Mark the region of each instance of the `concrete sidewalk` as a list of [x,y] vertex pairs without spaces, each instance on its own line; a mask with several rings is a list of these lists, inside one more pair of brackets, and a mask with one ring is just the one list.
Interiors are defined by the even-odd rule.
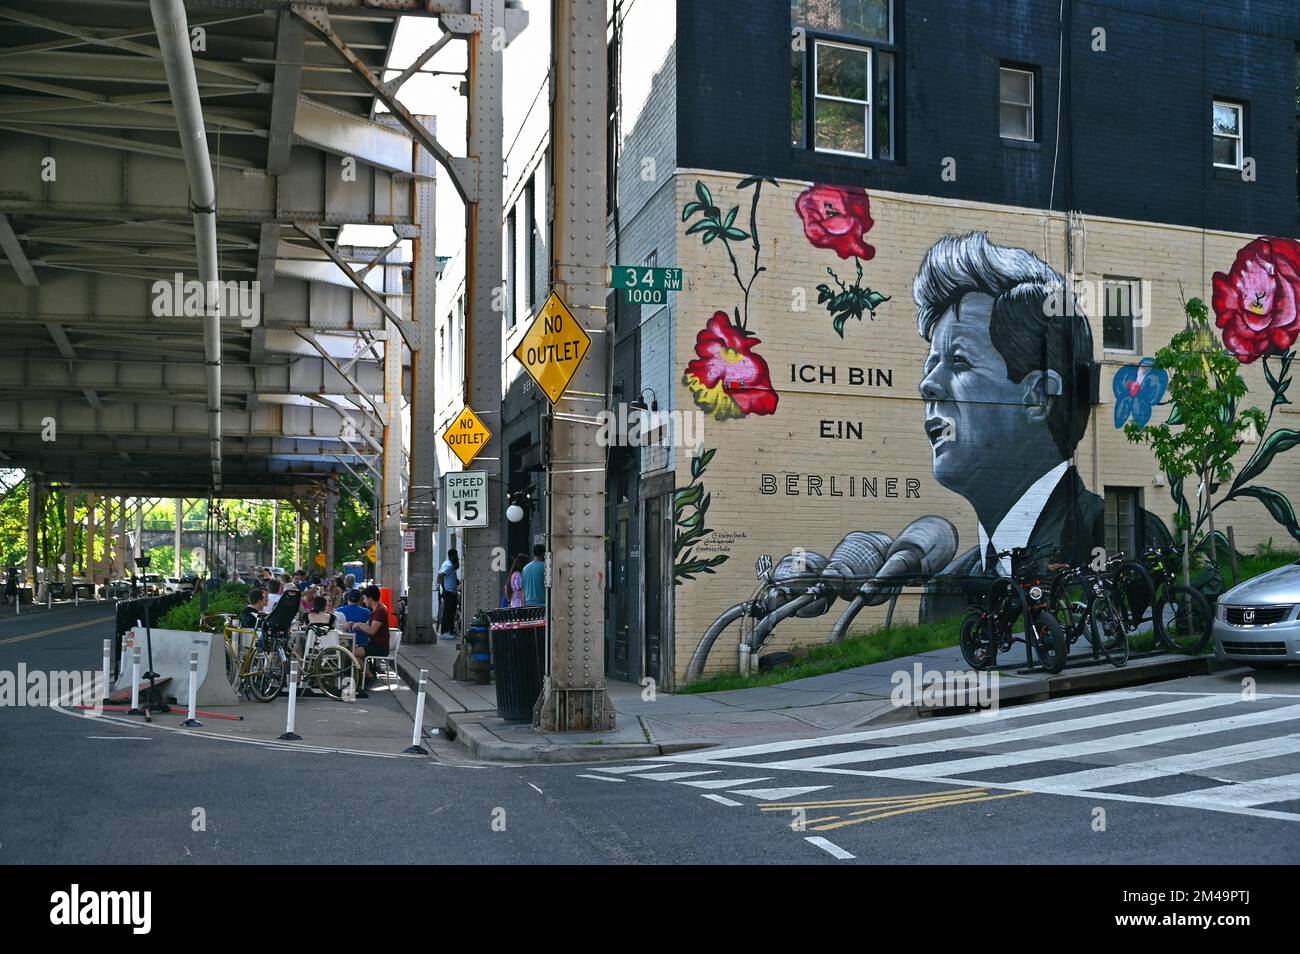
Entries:
[[[440,729],[479,758],[495,761],[534,762],[580,762],[650,757],[721,744],[744,744],[804,737],[938,714],[955,708],[948,702],[907,698],[899,705],[893,699],[898,673],[925,681],[927,672],[964,673],[969,671],[957,646],[770,686],[700,694],[647,693],[638,684],[610,681],[607,689],[617,712],[614,732],[546,734],[526,723],[508,722],[497,717],[495,686],[458,682],[451,674],[458,650],[450,640],[428,644],[400,646],[399,670],[403,679],[414,688],[420,669],[428,670],[426,724]],[[1212,656],[1136,655],[1123,668],[1081,657],[1058,675],[1026,671],[1023,654],[1012,653],[999,659],[997,705],[1041,700],[1065,694],[1114,688],[1209,672]]]

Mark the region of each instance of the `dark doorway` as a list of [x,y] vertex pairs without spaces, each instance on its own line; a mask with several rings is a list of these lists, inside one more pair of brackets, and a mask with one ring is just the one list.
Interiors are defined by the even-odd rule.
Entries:
[[664,552],[664,497],[653,497],[644,501],[645,521],[643,538],[644,596],[644,664],[643,675],[654,679],[657,683],[662,682],[662,659],[665,612],[663,578]]

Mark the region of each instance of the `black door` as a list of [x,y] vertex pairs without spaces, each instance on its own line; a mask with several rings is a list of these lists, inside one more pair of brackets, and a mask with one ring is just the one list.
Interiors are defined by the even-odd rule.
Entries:
[[644,664],[643,675],[654,679],[656,683],[661,682],[661,658],[663,646],[664,598],[663,574],[664,564],[664,497],[654,497],[645,500],[645,522],[642,548],[644,572]]

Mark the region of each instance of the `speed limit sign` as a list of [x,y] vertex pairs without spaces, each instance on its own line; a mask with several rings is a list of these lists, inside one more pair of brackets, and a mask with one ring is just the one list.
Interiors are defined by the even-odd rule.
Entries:
[[485,472],[468,471],[446,474],[443,507],[446,517],[446,525],[450,527],[484,528],[488,526],[488,505],[487,478]]

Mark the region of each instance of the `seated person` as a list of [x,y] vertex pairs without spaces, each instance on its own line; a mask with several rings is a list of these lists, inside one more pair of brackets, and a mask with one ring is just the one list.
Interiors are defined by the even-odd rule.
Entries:
[[362,592],[363,601],[370,612],[369,620],[365,622],[352,622],[348,624],[351,631],[357,634],[357,647],[355,653],[363,668],[366,656],[387,656],[389,652],[389,630],[390,622],[387,608],[380,600],[380,589],[374,585],[368,585]]
[[[370,618],[370,611],[361,604],[361,590],[354,590],[346,597],[346,602],[335,611],[338,628],[345,631],[352,632],[351,623],[368,623]],[[361,647],[366,644],[368,637],[365,633],[357,632],[356,637],[356,646]]]
[[318,626],[333,627],[333,614],[327,610],[325,597],[317,595],[312,602],[311,609],[306,616],[306,623],[310,626]]
[[263,589],[255,587],[249,591],[248,603],[240,613],[240,624],[243,628],[252,629],[256,627],[259,616],[268,610],[268,595]]
[[268,613],[273,609],[280,599],[282,595],[281,590],[281,582],[273,578],[267,583],[267,603],[264,611]]

